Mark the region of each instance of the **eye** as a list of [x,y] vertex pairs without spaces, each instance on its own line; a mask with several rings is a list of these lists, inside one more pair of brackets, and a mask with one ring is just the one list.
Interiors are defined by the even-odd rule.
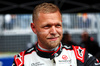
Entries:
[[43,27],[43,28],[47,29],[51,27],[50,25],[47,25]]
[[58,28],[62,26],[61,24],[57,24],[56,27],[58,27]]

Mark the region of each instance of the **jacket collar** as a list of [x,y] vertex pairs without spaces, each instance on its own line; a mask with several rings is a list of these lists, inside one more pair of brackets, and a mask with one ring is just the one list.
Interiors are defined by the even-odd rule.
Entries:
[[48,51],[42,50],[38,47],[38,43],[36,43],[35,50],[36,48],[36,52],[40,57],[53,59],[55,57],[59,56],[62,50],[62,45],[61,42],[57,50],[55,51]]

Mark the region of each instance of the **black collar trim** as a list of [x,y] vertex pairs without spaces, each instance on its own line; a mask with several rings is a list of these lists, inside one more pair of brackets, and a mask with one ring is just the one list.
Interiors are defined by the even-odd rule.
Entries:
[[38,42],[35,47],[36,51],[36,52],[40,57],[53,59],[55,57],[59,56],[62,50],[62,44],[60,42],[59,48],[55,51],[48,51],[42,50],[38,48]]

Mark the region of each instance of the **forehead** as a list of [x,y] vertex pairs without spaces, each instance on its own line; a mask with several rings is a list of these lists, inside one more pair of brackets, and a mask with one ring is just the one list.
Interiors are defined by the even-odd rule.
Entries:
[[38,16],[39,18],[43,17],[44,18],[52,18],[56,17],[57,18],[61,18],[61,13],[58,11],[57,11],[53,13],[46,13],[40,12]]
[[39,14],[38,18],[39,22],[44,22],[49,21],[53,22],[51,21],[58,22],[60,21],[61,23],[62,18],[60,13],[58,11],[54,13],[39,13]]

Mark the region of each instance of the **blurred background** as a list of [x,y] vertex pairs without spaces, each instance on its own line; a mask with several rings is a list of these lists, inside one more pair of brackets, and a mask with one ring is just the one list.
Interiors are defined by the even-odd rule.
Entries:
[[[53,3],[57,5],[60,9],[62,14],[63,26],[63,34],[66,34],[64,33],[69,32],[71,36],[72,40],[72,41],[76,43],[76,45],[80,45],[81,40],[82,42],[81,35],[84,31],[87,31],[89,35],[89,36],[93,37],[93,40],[97,42],[99,47],[100,47],[100,8],[100,2],[95,0],[95,1],[93,0],[88,2],[83,0],[84,1],[80,0],[81,1],[77,0],[33,0],[19,1],[19,2],[16,0],[0,0],[0,66],[11,66],[11,65],[13,61],[13,56],[18,53],[31,47],[32,45],[36,43],[37,39],[36,35],[33,33],[30,27],[30,23],[32,22],[32,14],[34,7],[38,4],[45,2]],[[92,48],[95,49],[97,48]],[[98,54],[100,57],[99,53]],[[98,58],[100,58],[99,56]]]

